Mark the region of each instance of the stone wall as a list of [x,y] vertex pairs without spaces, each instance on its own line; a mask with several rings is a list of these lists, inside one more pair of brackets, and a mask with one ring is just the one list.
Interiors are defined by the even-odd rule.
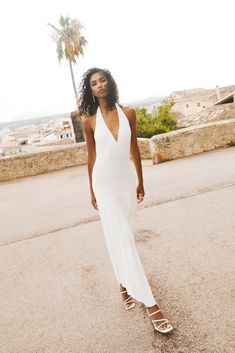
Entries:
[[[154,164],[215,149],[227,146],[231,141],[235,141],[235,119],[230,119],[221,121],[194,126],[177,130],[162,134],[156,135],[149,139],[145,138],[138,138],[138,143],[142,159],[152,159]],[[8,156],[0,158],[0,182],[10,180],[21,177],[31,176],[39,174],[62,169],[68,167],[81,165],[87,163],[87,153],[86,142],[81,142],[73,145],[64,146],[50,147],[45,151]]]
[[191,155],[224,147],[228,145],[231,141],[235,141],[235,118],[226,120],[199,125],[181,129],[158,135],[156,135],[149,139],[151,153],[153,164],[159,163],[182,157]]
[[[7,156],[0,158],[0,182],[3,181],[10,180],[21,177],[31,176],[39,174],[62,169],[68,167],[81,165],[87,163],[87,153],[86,142],[80,142],[75,144],[66,146],[48,146],[46,151],[42,151],[31,153],[27,153],[15,155]],[[148,139],[142,138],[138,139],[138,143],[140,150],[142,159],[150,159],[151,157]]]
[[68,167],[85,164],[87,159],[87,153],[86,144],[83,142],[72,145],[64,146],[50,147],[45,151],[16,155],[8,156],[0,158],[0,181],[9,180],[14,179],[20,177],[31,176],[61,169]]

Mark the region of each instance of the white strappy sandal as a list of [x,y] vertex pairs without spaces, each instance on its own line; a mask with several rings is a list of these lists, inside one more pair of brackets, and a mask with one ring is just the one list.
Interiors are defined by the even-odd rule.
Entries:
[[[125,300],[123,301],[124,307],[128,310],[133,309],[131,308],[135,307],[135,303],[133,298],[130,296]],[[127,293],[127,292],[125,289],[124,291],[120,291],[120,293]]]
[[[170,325],[169,320],[164,318],[156,320],[151,319],[150,316],[157,313],[161,311],[161,309],[159,309],[156,311],[150,314],[149,313],[147,308],[146,311],[147,309],[147,313],[149,317],[152,322],[155,329],[157,331],[164,334],[169,333],[173,330],[173,328],[171,324]],[[168,327],[164,329],[160,329],[160,328],[163,324],[167,324]],[[162,321],[164,321],[161,324],[157,325],[154,323],[158,322]],[[159,308],[159,305],[160,304],[156,303],[158,306]]]

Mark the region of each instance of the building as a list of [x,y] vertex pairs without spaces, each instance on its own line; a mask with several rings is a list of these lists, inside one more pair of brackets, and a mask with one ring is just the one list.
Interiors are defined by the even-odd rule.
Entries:
[[226,97],[230,97],[233,93],[235,89],[235,84],[230,86],[222,87],[216,86],[215,89],[204,89],[202,88],[171,92],[173,93],[168,97],[169,100],[173,100],[175,103],[172,109],[174,112],[178,113],[182,116],[187,116],[201,111],[207,107],[210,107],[219,102],[223,101]]
[[14,154],[16,154],[20,152],[20,147],[17,143],[13,141],[11,142],[9,141],[8,143],[0,144],[0,155],[3,156]]
[[218,105],[231,103],[235,103],[235,89],[234,91],[223,98],[222,99],[220,98],[215,104],[214,102],[214,106]]
[[43,141],[56,141],[64,139],[70,139],[74,140],[75,139],[74,134],[72,130],[57,129],[57,130],[50,131],[43,134]]

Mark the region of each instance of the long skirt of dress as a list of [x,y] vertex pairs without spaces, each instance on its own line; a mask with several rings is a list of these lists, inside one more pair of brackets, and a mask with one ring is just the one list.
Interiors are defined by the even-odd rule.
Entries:
[[102,163],[100,165],[98,160],[94,170],[94,190],[96,198],[107,247],[110,257],[113,269],[118,283],[127,289],[128,294],[138,301],[149,307],[155,305],[156,301],[153,296],[149,283],[147,279],[139,257],[134,238],[135,220],[137,207],[136,184],[136,177],[134,171],[133,163],[129,159],[123,164],[122,173],[120,173],[120,169],[116,171],[112,169],[112,171],[104,170]]

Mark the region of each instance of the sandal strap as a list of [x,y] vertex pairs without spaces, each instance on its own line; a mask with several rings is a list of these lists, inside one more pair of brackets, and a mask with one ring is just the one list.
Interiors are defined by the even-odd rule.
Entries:
[[161,323],[163,324],[158,325],[157,329],[158,327],[158,329],[163,325],[167,323],[169,323],[169,321],[165,322]]
[[169,320],[168,320],[164,318],[165,319],[157,319],[155,320],[151,319],[152,322],[159,322],[160,321],[169,322]]
[[147,314],[150,316],[161,311],[161,309],[158,310],[150,314]]
[[125,301],[124,299],[124,304],[125,304],[129,303],[127,302],[131,300],[133,302],[134,302],[131,296],[129,296]]
[[120,293],[126,293],[127,291],[125,289],[124,291],[120,291]]

